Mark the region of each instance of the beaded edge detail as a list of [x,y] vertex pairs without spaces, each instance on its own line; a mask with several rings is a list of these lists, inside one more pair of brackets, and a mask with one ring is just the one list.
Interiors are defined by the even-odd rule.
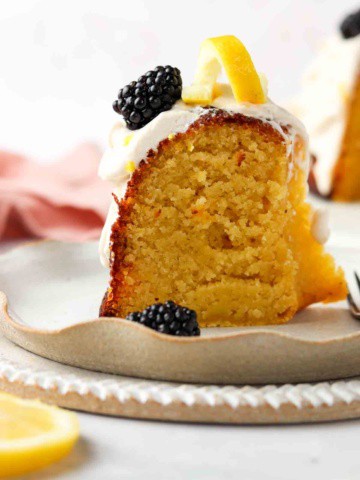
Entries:
[[15,362],[3,360],[0,364],[0,379],[5,379],[12,383],[18,381],[28,386],[35,386],[45,390],[57,390],[59,394],[64,395],[73,391],[82,396],[92,394],[103,402],[110,396],[114,397],[121,403],[131,400],[135,400],[142,404],[153,401],[165,406],[177,401],[188,406],[199,405],[215,406],[226,405],[234,409],[243,406],[256,408],[267,404],[277,411],[283,404],[290,404],[299,409],[309,405],[315,408],[323,406],[333,406],[340,403],[349,404],[360,399],[360,379],[354,379],[346,381],[325,382],[314,384],[287,384],[280,386],[270,385],[258,387],[254,386],[228,386],[177,384],[129,378],[123,378],[98,380],[84,379],[75,374],[61,375],[48,371],[33,370],[19,366]]

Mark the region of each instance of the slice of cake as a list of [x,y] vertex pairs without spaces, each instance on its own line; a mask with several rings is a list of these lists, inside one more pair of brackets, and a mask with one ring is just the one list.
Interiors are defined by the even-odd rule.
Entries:
[[[322,215],[313,212],[305,202],[308,167],[307,135],[300,121],[267,99],[265,82],[260,79],[245,48],[237,38],[229,36],[206,40],[202,46],[194,85],[183,89],[179,69],[159,66],[122,89],[113,108],[125,118],[110,133],[110,147],[103,157],[100,167],[100,176],[115,183],[114,198],[100,243],[102,261],[111,271],[110,283],[100,310],[102,316],[124,317],[131,312],[141,310],[155,302],[173,301],[196,311],[201,326],[261,325],[287,322],[299,310],[315,302],[329,302],[343,299],[347,292],[342,270],[336,267],[331,256],[325,252],[322,243],[326,240],[327,228]],[[216,84],[221,66],[225,71],[231,85]]]
[[311,190],[327,198],[344,201],[353,201],[360,200],[360,10],[354,14],[348,16],[341,25],[341,33],[327,40],[323,47],[308,69],[304,77],[302,93],[295,101],[292,110],[304,123],[310,135],[310,150],[314,159],[309,180]]

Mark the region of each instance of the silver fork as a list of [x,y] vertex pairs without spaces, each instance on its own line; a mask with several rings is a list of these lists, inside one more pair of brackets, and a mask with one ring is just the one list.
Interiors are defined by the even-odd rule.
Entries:
[[[356,304],[351,294],[349,288],[348,290],[349,292],[347,296],[347,300],[349,305],[350,311],[353,317],[360,320],[360,307],[356,305]],[[356,283],[360,291],[360,279],[356,272],[354,272]]]

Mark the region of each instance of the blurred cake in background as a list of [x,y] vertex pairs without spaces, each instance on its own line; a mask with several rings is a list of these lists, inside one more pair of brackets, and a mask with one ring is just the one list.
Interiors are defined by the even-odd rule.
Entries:
[[309,179],[309,185],[312,192],[327,198],[342,201],[353,201],[360,200],[360,10],[355,13],[346,17],[340,26],[339,32],[325,42],[320,51],[304,75],[302,92],[288,108],[303,121],[310,137],[310,149],[313,159]]

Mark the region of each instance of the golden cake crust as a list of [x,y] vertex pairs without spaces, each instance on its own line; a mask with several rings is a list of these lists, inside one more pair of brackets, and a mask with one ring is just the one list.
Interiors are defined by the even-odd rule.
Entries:
[[[137,198],[140,187],[145,177],[150,174],[152,166],[156,161],[157,153],[167,148],[173,140],[182,137],[191,137],[204,126],[217,126],[227,124],[234,124],[250,128],[263,135],[266,140],[279,144],[283,142],[283,138],[280,133],[268,124],[259,119],[238,113],[233,113],[210,107],[208,113],[203,115],[189,127],[185,133],[178,133],[171,140],[167,138],[160,142],[157,151],[150,150],[146,158],[141,161],[128,183],[126,193],[123,199],[119,200],[114,196],[119,208],[119,213],[117,221],[113,225],[111,234],[110,275],[110,284],[104,296],[100,309],[100,316],[114,317],[119,316],[119,291],[123,299],[125,295],[133,295],[125,281],[125,277],[134,265],[125,261],[125,253],[126,249],[129,223],[131,222],[131,214]],[[287,130],[287,125],[282,126],[285,133]]]

